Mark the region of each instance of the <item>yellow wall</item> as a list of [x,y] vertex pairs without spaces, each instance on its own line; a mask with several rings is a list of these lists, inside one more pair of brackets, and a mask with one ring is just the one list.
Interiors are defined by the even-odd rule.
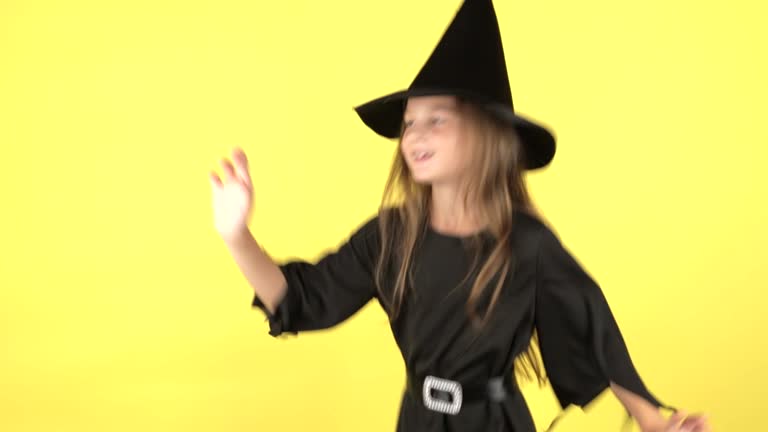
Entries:
[[[284,340],[270,338],[262,313],[250,309],[250,292],[213,229],[207,173],[232,146],[242,145],[251,157],[257,199],[252,229],[274,257],[314,257],[337,244],[376,208],[393,147],[365,128],[351,109],[354,105],[408,85],[457,9],[459,1],[432,1],[135,2],[4,0],[0,5],[0,179],[0,431],[266,430],[393,431],[404,372],[384,315],[375,303],[336,330]],[[517,110],[554,126],[561,148],[551,168],[529,177],[535,197],[566,242],[605,288],[642,376],[657,395],[670,404],[710,413],[716,431],[756,430],[767,380],[765,270],[768,115],[767,6],[761,1],[704,2],[655,0],[628,6],[616,1],[497,2]],[[619,404],[607,393],[585,414],[576,410],[563,420],[561,430],[617,430],[623,417]],[[525,389],[541,427],[558,411],[550,392]]]

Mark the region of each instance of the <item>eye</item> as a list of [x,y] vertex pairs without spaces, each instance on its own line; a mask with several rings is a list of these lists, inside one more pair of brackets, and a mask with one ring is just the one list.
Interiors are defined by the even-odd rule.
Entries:
[[404,128],[406,129],[413,125],[413,120],[405,120],[404,123]]
[[444,117],[438,116],[436,117],[432,117],[430,120],[431,124],[436,125],[438,125],[444,123],[445,121]]

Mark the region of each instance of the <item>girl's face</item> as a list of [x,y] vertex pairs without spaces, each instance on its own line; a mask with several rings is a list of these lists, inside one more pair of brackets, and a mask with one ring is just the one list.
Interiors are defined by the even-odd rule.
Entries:
[[470,146],[466,138],[467,122],[460,112],[456,98],[451,96],[426,96],[409,98],[404,115],[404,129],[401,141],[401,151],[412,176],[417,183],[455,183],[464,176],[470,163]]

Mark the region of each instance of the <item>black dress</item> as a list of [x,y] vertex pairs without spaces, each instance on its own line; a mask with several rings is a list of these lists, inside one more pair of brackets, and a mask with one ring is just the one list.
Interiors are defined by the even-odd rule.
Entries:
[[[469,325],[465,305],[473,277],[458,287],[471,265],[466,238],[442,234],[427,226],[415,254],[413,288],[397,318],[390,321],[394,337],[402,353],[409,377],[434,376],[462,383],[483,383],[496,376],[512,376],[514,358],[527,349],[534,328],[538,333],[540,350],[547,376],[562,408],[573,404],[583,407],[614,382],[660,407],[664,406],[646,388],[634,367],[617,324],[600,288],[545,225],[525,213],[514,212],[512,244],[516,264],[512,275],[507,278],[494,313],[480,336]],[[374,298],[380,297],[373,283],[375,259],[378,253],[379,237],[376,216],[368,220],[338,249],[314,263],[294,259],[280,266],[288,282],[287,292],[274,315],[268,313],[257,296],[252,304],[267,315],[271,336],[332,327],[348,318]],[[397,428],[399,432],[432,431],[535,431],[532,418],[522,394],[513,387],[507,398],[499,402],[485,400],[462,404],[459,413],[449,414],[428,409],[418,391],[403,393]]]

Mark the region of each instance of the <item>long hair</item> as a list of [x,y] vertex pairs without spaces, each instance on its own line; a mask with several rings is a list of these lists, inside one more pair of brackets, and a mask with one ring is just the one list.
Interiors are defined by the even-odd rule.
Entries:
[[[514,209],[521,210],[543,220],[533,204],[525,183],[525,158],[519,137],[513,128],[500,122],[480,107],[470,102],[458,99],[457,107],[468,125],[467,136],[472,146],[468,178],[461,197],[464,205],[477,211],[477,216],[486,223],[494,241],[488,257],[482,265],[471,288],[465,310],[475,328],[483,328],[497,303],[506,277],[514,268],[511,240]],[[383,193],[379,211],[380,251],[376,269],[376,285],[391,319],[395,319],[400,312],[408,287],[413,287],[412,265],[416,248],[430,216],[431,186],[414,182],[401,151],[402,133]],[[526,379],[536,378],[540,385],[544,384],[545,378],[539,355],[537,334],[534,330],[528,349],[515,359],[515,374]],[[478,311],[479,302],[486,290],[491,290],[490,304],[482,316]],[[472,274],[479,262],[480,252],[474,247],[473,264],[464,281]],[[390,289],[382,290],[384,279],[395,276],[387,281]]]

